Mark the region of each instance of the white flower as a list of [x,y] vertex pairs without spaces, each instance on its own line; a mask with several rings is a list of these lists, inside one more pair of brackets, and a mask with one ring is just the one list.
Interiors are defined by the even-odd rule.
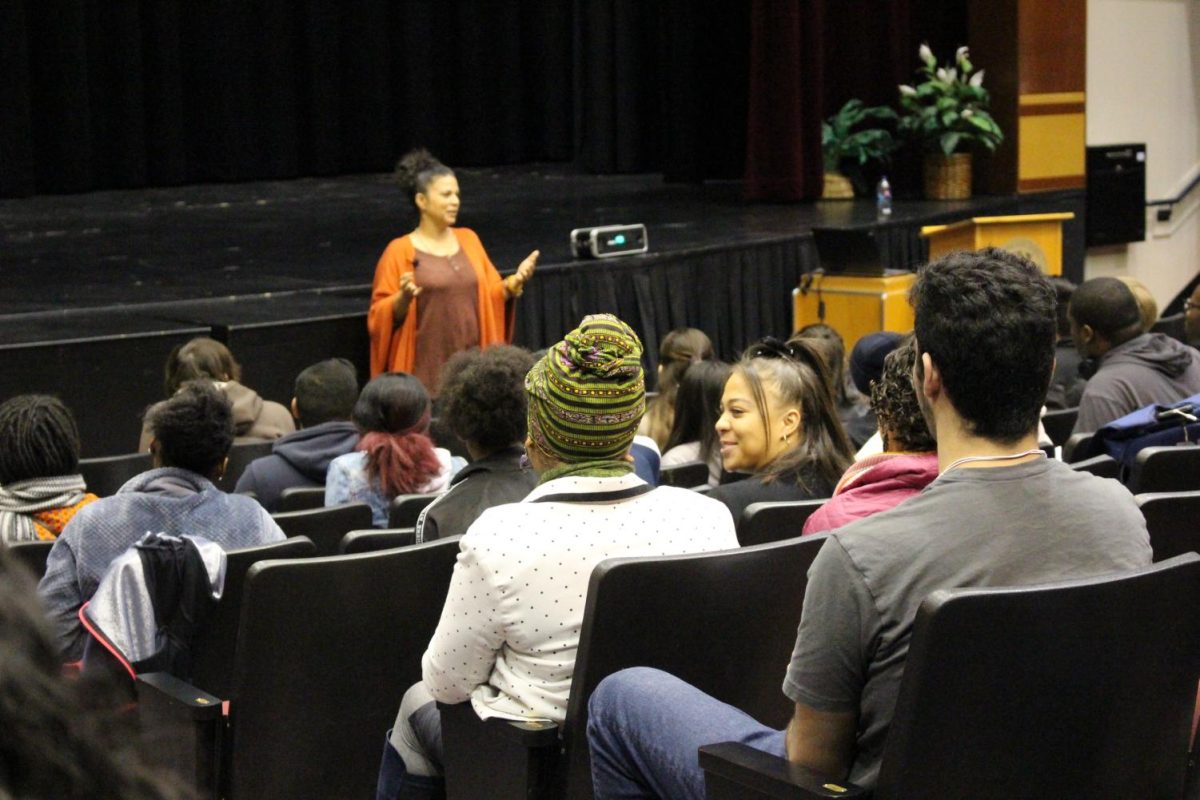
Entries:
[[956,63],[960,63],[968,57],[968,46],[960,46],[956,52],[955,59]]
[[950,68],[947,73],[946,81],[949,83],[954,83],[957,79],[957,70],[954,68]]
[[919,58],[926,64],[932,66],[935,62],[935,58],[931,50],[928,45],[923,43],[919,49]]
[[979,87],[983,84],[984,70],[980,70],[971,77],[969,82],[971,86],[975,87]]
[[936,75],[937,79],[943,82],[950,82],[949,74],[947,72],[945,68],[939,67],[936,71]]
[[910,96],[914,96],[918,93],[914,87],[907,85],[899,85],[899,90],[901,95]]
[[974,111],[970,108],[965,108],[961,113],[961,118],[968,118],[974,115]]

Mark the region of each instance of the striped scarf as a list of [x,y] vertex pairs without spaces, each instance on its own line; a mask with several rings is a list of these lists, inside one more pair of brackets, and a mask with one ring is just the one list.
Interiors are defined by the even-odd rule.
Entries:
[[62,476],[35,478],[0,487],[0,541],[7,543],[38,540],[38,536],[32,514],[53,509],[74,506],[83,500],[86,488],[83,477],[78,474]]

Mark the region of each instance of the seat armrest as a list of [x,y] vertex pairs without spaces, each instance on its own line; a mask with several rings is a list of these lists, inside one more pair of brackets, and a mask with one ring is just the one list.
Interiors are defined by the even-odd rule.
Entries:
[[802,800],[836,798],[865,798],[869,796],[867,791],[852,784],[831,781],[815,772],[787,760],[739,743],[727,742],[702,746],[699,750],[699,763],[705,774],[707,800],[732,800],[743,798],[777,798],[781,800]]
[[154,763],[169,770],[194,789],[197,797],[214,800],[218,797],[221,777],[224,730],[223,705],[221,699],[198,689],[184,681],[165,673],[146,673],[137,676],[136,686],[138,719],[146,751]]
[[496,718],[481,721],[469,702],[454,704],[438,704],[441,718],[443,759],[448,800],[474,800],[483,796],[498,800],[552,797],[559,780],[558,771],[560,739],[558,726],[552,722],[536,721],[522,722]]
[[169,716],[176,719],[187,719],[198,722],[218,719],[222,713],[222,700],[193,686],[185,681],[164,672],[138,674],[136,684],[137,695],[140,706],[166,711]]

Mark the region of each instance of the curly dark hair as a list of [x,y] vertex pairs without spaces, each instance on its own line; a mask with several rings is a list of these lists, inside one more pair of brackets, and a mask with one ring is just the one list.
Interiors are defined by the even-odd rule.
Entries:
[[454,171],[441,162],[425,148],[414,148],[400,158],[395,167],[395,176],[405,194],[413,204],[414,208],[419,208],[416,204],[416,195],[424,193],[432,181],[444,175],[454,175]]
[[457,354],[448,361],[442,371],[441,420],[465,442],[469,442],[490,453],[523,441],[526,434],[527,396],[524,386],[524,378],[535,363],[534,355],[522,348],[508,345],[498,345],[482,350],[471,350]]
[[0,405],[0,486],[34,478],[77,474],[81,447],[78,429],[70,410],[58,399],[49,395],[29,394],[11,398]]
[[187,469],[210,478],[227,456],[235,437],[232,407],[225,394],[207,380],[186,382],[173,396],[152,406],[147,413],[147,424],[154,439],[163,465]]
[[871,382],[870,403],[878,418],[880,431],[883,432],[885,450],[896,449],[906,452],[932,452],[936,450],[936,442],[930,432],[921,410],[913,384],[913,369],[916,358],[916,348],[911,334],[894,350],[885,357],[883,370],[880,380]]
[[[909,295],[914,309],[918,375],[923,374],[921,356],[927,352],[939,371],[948,398],[972,434],[1009,445],[1035,430],[1052,373],[1056,335],[1056,293],[1049,281],[1031,261],[1015,253],[990,247],[974,252],[954,252],[931,263],[921,271]],[[1137,320],[1136,303],[1132,317]]]
[[38,597],[35,578],[4,548],[0,548],[0,722],[5,732],[0,744],[0,796],[18,798],[70,798],[84,800],[119,797],[129,800],[181,800],[192,795],[171,776],[148,767],[138,748],[139,738],[128,723],[131,715],[117,712],[116,691],[107,681],[88,675],[72,681],[63,677],[60,654]]

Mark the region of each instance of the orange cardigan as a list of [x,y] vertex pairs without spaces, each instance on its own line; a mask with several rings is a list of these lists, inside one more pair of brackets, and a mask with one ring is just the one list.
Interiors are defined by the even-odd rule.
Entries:
[[[418,297],[411,300],[406,315],[398,327],[393,317],[395,299],[400,290],[400,277],[414,269],[415,250],[410,234],[389,242],[377,265],[368,317],[368,330],[370,338],[370,366],[372,378],[385,371],[411,372],[415,361],[417,320],[420,302]],[[511,341],[513,316],[506,308],[505,290],[500,275],[488,257],[478,236],[468,228],[451,228],[462,250],[474,269],[478,288],[478,312],[481,347]]]

